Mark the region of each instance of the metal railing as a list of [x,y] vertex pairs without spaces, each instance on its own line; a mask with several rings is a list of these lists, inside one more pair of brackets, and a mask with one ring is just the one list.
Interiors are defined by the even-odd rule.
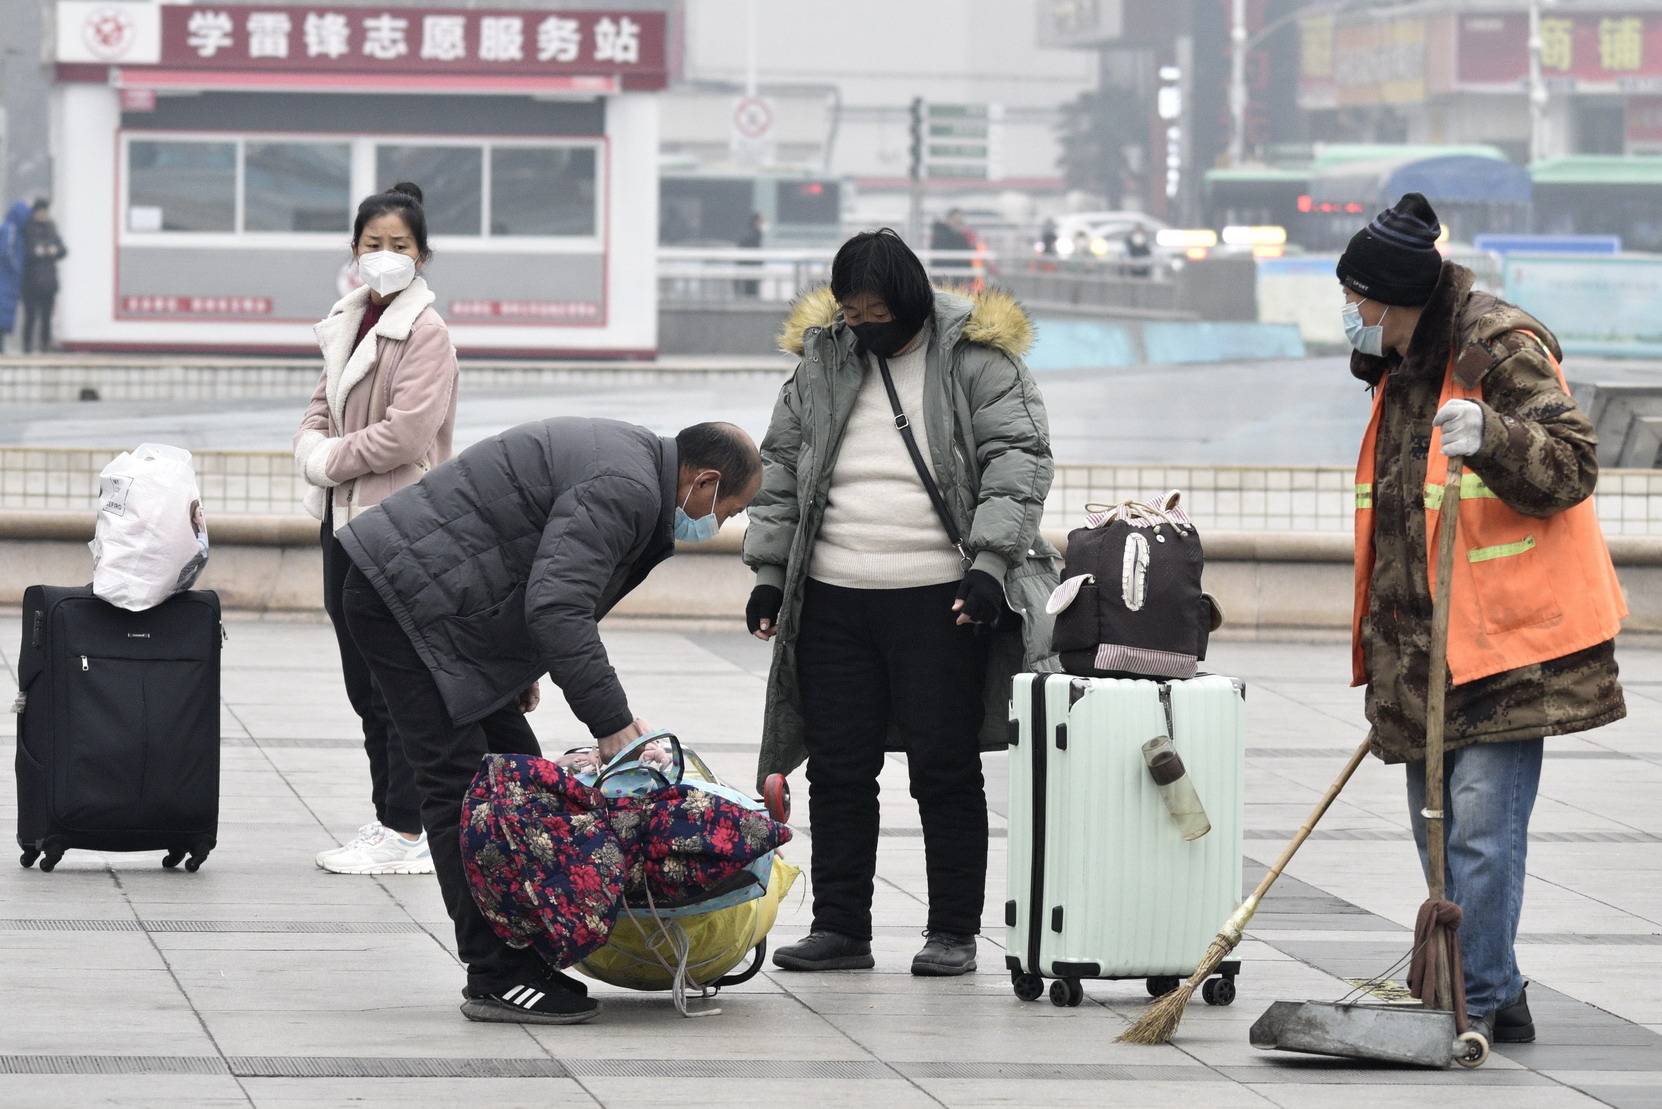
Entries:
[[[1178,288],[1167,258],[1155,257],[1134,262],[1123,259],[1071,259],[970,251],[920,251],[919,256],[936,284],[967,286],[989,284],[1010,290],[1032,308],[1108,314],[1128,313],[1150,317],[1181,317]],[[660,248],[658,255],[659,302],[666,307],[716,305],[736,309],[746,305],[777,306],[828,280],[834,248],[775,249],[705,248]]]
[[[100,490],[100,472],[122,449],[105,449],[0,447],[0,510],[81,511],[96,513]],[[299,514],[306,485],[297,473],[292,455],[283,452],[197,451],[191,456],[208,514],[283,515]]]
[[[1059,464],[1046,507],[1046,526],[1067,529],[1082,523],[1089,504],[1151,498],[1172,489],[1181,490],[1186,510],[1202,530],[1347,533],[1352,527],[1354,504],[1353,471],[1346,467],[1182,466],[1118,464]],[[96,512],[102,469],[120,450],[0,447],[0,510]],[[288,452],[199,451],[193,454],[205,506],[211,515],[298,515],[305,487]],[[1595,502],[1605,531],[1612,535],[1662,535],[1662,470],[1603,470]]]
[[[660,301],[676,306],[690,303],[785,304],[804,291],[827,283],[836,247],[780,249],[661,247],[658,252],[658,277]],[[936,284],[967,285],[983,279],[996,270],[997,256],[969,251],[919,251],[919,256]]]

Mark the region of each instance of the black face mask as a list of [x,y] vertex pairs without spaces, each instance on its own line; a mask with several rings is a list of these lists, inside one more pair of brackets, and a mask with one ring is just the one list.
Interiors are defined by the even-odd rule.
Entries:
[[910,324],[897,319],[884,322],[870,322],[853,325],[851,329],[863,349],[884,358],[893,357],[915,336],[921,324]]

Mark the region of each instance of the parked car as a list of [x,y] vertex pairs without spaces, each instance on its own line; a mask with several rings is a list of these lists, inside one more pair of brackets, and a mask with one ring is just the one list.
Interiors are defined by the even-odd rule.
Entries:
[[[1056,217],[1056,254],[1062,258],[1118,260],[1125,256],[1125,237],[1139,224],[1145,228],[1151,239],[1168,225],[1163,221],[1140,212],[1121,210],[1077,213]],[[1165,257],[1169,253],[1156,245],[1153,250],[1156,257]],[[1042,245],[1035,240],[1035,251],[1042,250]]]

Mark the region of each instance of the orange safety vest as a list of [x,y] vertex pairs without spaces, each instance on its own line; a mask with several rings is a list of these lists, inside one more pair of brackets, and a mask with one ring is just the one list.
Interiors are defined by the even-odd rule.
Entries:
[[[1615,637],[1628,610],[1591,498],[1548,518],[1528,517],[1506,506],[1475,472],[1462,473],[1447,662],[1456,686],[1586,649]],[[1366,683],[1362,630],[1375,558],[1373,494],[1378,433],[1388,377],[1379,384],[1356,470],[1355,592],[1353,626],[1353,686]],[[1428,589],[1435,595],[1437,536],[1448,466],[1440,447],[1441,429],[1432,428],[1424,492]],[[1437,408],[1454,399],[1481,400],[1481,389],[1467,389],[1457,380],[1452,356]],[[1568,389],[1560,364],[1541,344],[1567,393]]]

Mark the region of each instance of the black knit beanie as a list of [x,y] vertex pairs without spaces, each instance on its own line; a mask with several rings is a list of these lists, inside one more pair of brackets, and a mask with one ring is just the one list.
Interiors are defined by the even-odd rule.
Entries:
[[1422,193],[1407,193],[1390,209],[1379,213],[1368,225],[1353,236],[1335,268],[1340,282],[1368,299],[1388,305],[1421,306],[1429,301],[1440,276],[1442,258],[1435,246],[1441,230],[1436,214]]

